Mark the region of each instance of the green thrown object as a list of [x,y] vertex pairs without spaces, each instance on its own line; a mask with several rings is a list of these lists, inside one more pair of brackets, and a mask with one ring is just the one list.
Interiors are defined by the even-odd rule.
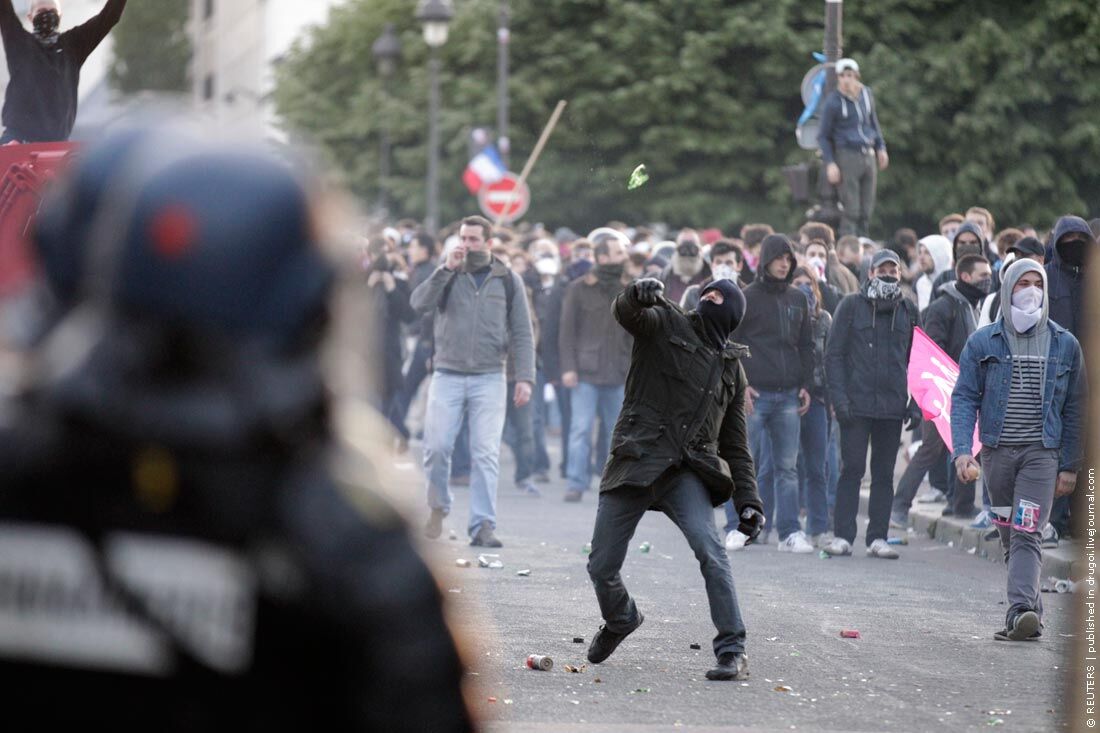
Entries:
[[630,177],[628,184],[628,190],[634,190],[642,186],[649,180],[649,176],[646,170],[646,166],[644,164],[640,164],[635,168]]

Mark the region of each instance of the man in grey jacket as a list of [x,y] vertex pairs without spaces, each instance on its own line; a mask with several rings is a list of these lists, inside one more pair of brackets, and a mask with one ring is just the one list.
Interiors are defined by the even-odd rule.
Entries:
[[496,537],[496,498],[502,432],[508,398],[505,365],[510,349],[514,359],[516,386],[512,397],[517,407],[529,403],[536,374],[533,330],[523,283],[505,264],[493,258],[487,245],[492,225],[479,215],[464,218],[459,231],[460,243],[446,255],[444,262],[411,296],[412,307],[422,315],[434,314],[435,353],[433,378],[429,388],[425,431],[424,464],[428,479],[428,504],[432,512],[424,533],[433,540],[441,535],[443,518],[448,514],[454,498],[448,485],[452,451],[464,417],[468,412],[472,461],[470,515],[467,530],[473,546],[499,547],[503,544]]

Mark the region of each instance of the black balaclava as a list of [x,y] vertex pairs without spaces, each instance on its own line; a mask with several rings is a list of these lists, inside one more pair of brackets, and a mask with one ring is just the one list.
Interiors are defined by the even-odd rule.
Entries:
[[723,296],[723,303],[719,305],[706,300],[700,300],[697,311],[701,317],[703,326],[708,340],[719,348],[723,348],[727,342],[731,333],[736,329],[745,316],[746,306],[745,296],[735,282],[726,278],[712,282],[703,289],[701,296],[712,290],[718,290]]
[[[968,255],[975,255],[984,256],[984,235],[981,229],[975,224],[971,222],[963,222],[958,228],[952,241],[952,249],[955,263],[959,261],[964,257]],[[958,239],[963,232],[968,232],[975,236],[978,240],[978,244],[968,246],[966,250],[962,252],[959,251]]]
[[974,284],[968,283],[960,279],[955,281],[956,289],[970,304],[973,307],[991,292],[992,278],[987,278],[983,281],[979,281],[985,283],[984,288]]
[[35,35],[39,41],[47,45],[55,45],[59,36],[57,32],[60,22],[60,17],[58,11],[51,9],[38,12],[34,17],[32,21]]

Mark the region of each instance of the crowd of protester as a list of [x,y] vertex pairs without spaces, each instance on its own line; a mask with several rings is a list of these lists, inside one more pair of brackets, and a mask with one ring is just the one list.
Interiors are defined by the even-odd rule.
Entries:
[[[1027,223],[998,230],[992,213],[978,206],[941,218],[937,232],[924,235],[902,228],[886,243],[849,235],[837,240],[831,226],[813,221],[786,235],[763,223],[748,223],[735,233],[704,229],[631,226],[613,221],[583,237],[566,226],[552,231],[543,226],[496,227],[480,217],[469,217],[433,236],[406,219],[365,244],[361,255],[368,286],[375,291],[380,385],[377,404],[395,427],[398,452],[408,450],[409,420],[440,434],[424,436],[430,496],[449,496],[451,486],[475,484],[470,535],[496,546],[495,488],[501,439],[515,455],[514,490],[538,496],[555,472],[566,481],[564,501],[581,502],[606,461],[630,362],[631,337],[612,318],[611,301],[631,281],[650,276],[664,283],[664,297],[687,311],[697,307],[701,290],[713,280],[730,279],[746,291],[747,316],[732,338],[751,350],[744,363],[749,382],[749,436],[768,525],[760,541],[774,540],[782,552],[848,554],[855,539],[859,494],[870,451],[869,555],[893,559],[898,553],[886,543],[888,528],[907,528],[912,502],[944,504],[943,514],[972,520],[974,527],[992,529],[995,520],[985,485],[958,481],[945,442],[907,393],[907,369],[914,328],[921,327],[957,363],[972,332],[1000,318],[1000,277],[1014,260],[1032,259],[1046,271],[1050,319],[1082,336],[1085,257],[1096,247],[1099,222],[1066,215],[1042,233]],[[493,348],[508,352],[508,380],[483,403],[476,390],[456,395],[445,415],[431,399],[424,419],[410,420],[417,392],[430,374],[448,380],[468,373],[461,364],[440,364],[440,337],[469,354],[486,335],[468,330],[469,313],[448,324],[437,295],[454,270],[462,271],[470,232],[483,238],[485,272],[513,283],[500,291],[508,303]],[[1070,533],[1068,497],[1058,497],[1041,534],[1044,547]],[[429,536],[437,536],[450,502],[433,499]],[[726,547],[739,550],[746,544],[730,506]],[[533,400],[521,404],[514,385],[529,381]],[[492,356],[472,372],[499,371]],[[526,338],[534,341],[533,365],[525,355]],[[480,288],[475,268],[468,297]],[[895,487],[899,453],[903,472]],[[931,488],[917,496],[926,478]]]

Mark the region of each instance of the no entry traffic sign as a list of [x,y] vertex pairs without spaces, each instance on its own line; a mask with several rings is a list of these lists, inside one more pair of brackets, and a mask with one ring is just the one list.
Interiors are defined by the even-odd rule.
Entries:
[[486,217],[495,220],[499,217],[504,222],[512,222],[520,218],[528,211],[531,200],[530,190],[525,182],[520,188],[518,177],[509,171],[501,180],[483,187],[479,192],[478,197],[480,208]]

